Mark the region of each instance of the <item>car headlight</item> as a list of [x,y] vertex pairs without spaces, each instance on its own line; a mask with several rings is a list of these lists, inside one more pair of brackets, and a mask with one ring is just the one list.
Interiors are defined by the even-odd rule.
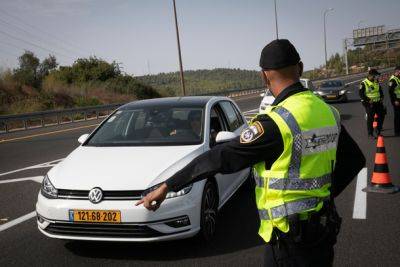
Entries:
[[[177,197],[182,196],[190,192],[192,188],[193,184],[190,184],[190,185],[176,192],[172,191],[168,192],[166,196],[166,199],[170,198],[174,198]],[[146,195],[152,191],[156,190],[160,185],[160,184],[154,186],[149,188],[142,193],[142,197],[146,196]]]
[[47,198],[53,199],[57,198],[58,194],[58,190],[54,187],[52,183],[51,183],[49,178],[48,175],[45,175],[45,176],[42,183],[41,190],[42,195]]
[[167,199],[169,198],[173,198],[177,197],[182,196],[190,192],[192,188],[193,184],[190,185],[182,189],[177,192],[173,192],[173,191],[167,193],[166,197]]
[[345,94],[346,92],[346,90],[342,90],[338,93],[341,95]]
[[324,93],[321,91],[316,91],[316,94],[321,95]]

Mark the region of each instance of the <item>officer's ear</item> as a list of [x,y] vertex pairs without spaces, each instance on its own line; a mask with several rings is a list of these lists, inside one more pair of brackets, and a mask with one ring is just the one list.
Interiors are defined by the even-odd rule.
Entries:
[[298,64],[299,77],[300,77],[304,74],[303,73],[304,66],[302,61],[301,60]]
[[261,70],[261,75],[265,85],[267,88],[270,88],[270,80],[268,78],[267,74],[265,70]]

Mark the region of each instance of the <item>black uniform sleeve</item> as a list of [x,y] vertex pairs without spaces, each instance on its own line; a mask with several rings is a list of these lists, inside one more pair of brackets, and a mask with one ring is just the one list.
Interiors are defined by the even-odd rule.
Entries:
[[369,101],[369,100],[365,94],[365,85],[366,84],[362,83],[360,85],[359,91],[359,95],[362,102],[368,103]]
[[397,83],[395,81],[391,80],[389,82],[389,93],[392,104],[397,100],[396,95],[394,91],[397,86]]
[[333,173],[331,194],[334,197],[338,196],[351,182],[354,178],[365,165],[366,161],[364,156],[361,150],[357,144],[342,125],[341,130],[339,137],[337,152],[337,157],[335,168]]
[[382,91],[382,87],[383,86],[379,85],[379,92],[381,101],[383,101],[384,97],[383,90]]
[[283,143],[280,132],[277,126],[266,114],[257,118],[258,131],[249,133],[250,128],[245,129],[242,133],[240,137],[228,142],[214,146],[213,148],[197,157],[186,166],[166,181],[169,190],[177,191],[183,188],[189,184],[206,178],[211,177],[218,173],[226,174],[233,173],[254,165],[259,162],[266,161],[266,167],[270,167],[274,161],[276,161],[283,151]]

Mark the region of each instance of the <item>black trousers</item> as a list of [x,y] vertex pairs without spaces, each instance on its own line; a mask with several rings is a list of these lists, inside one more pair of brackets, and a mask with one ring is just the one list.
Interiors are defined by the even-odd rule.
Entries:
[[365,109],[367,114],[367,129],[368,135],[372,135],[373,133],[373,127],[374,115],[376,114],[378,115],[377,124],[377,128],[378,134],[381,132],[384,120],[385,114],[385,109],[382,103],[380,102],[376,102],[378,103],[371,103],[373,104],[368,103],[364,104]]
[[394,113],[394,130],[396,135],[400,135],[400,106],[397,106],[393,105]]
[[314,233],[309,236],[306,240],[298,241],[293,241],[289,234],[281,234],[279,240],[280,241],[272,241],[266,245],[264,261],[264,266],[267,267],[282,267],[280,266],[289,267],[319,267],[332,266],[334,257],[334,246],[336,242],[336,233],[333,233],[326,235],[321,231],[313,231]]

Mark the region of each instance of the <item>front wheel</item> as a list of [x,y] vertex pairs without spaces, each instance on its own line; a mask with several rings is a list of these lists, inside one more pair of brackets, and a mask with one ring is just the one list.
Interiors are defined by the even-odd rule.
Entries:
[[204,187],[202,198],[201,211],[201,220],[200,225],[201,227],[199,235],[200,239],[203,241],[209,242],[214,237],[216,230],[217,223],[218,207],[218,191],[215,183],[211,181],[207,181]]

